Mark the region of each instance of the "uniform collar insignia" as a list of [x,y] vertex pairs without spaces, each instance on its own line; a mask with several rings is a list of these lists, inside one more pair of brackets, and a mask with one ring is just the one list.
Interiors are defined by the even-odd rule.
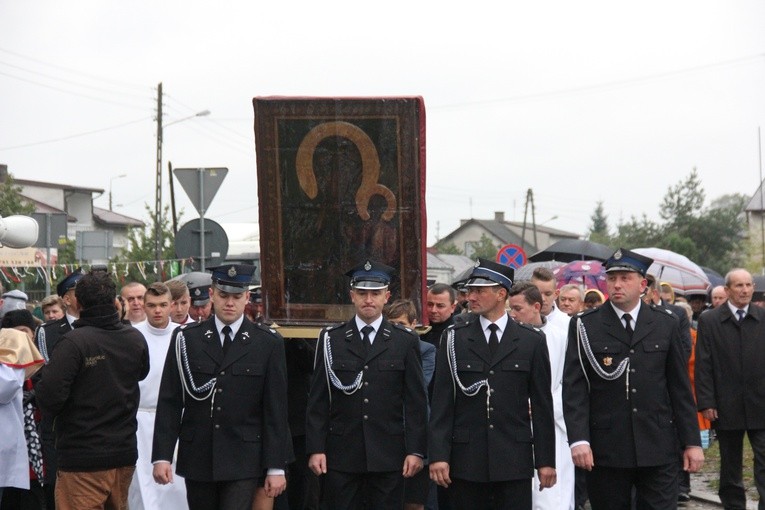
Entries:
[[243,337],[247,339],[249,339],[249,333],[248,331],[244,331],[242,334]]
[[212,330],[208,330],[205,332],[205,336],[209,338],[212,334],[213,333]]

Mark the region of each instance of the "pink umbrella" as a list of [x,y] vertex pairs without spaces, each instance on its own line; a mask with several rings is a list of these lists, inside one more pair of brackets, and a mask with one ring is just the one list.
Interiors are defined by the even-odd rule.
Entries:
[[607,294],[605,274],[605,268],[601,262],[592,260],[578,261],[574,261],[554,269],[553,273],[556,277],[558,289],[566,284],[576,284],[581,286],[585,289],[590,289],[592,288],[600,290],[602,293]]
[[706,294],[710,287],[710,280],[706,273],[696,264],[686,257],[670,250],[652,247],[650,248],[637,248],[632,251],[649,257],[654,260],[653,264],[649,267],[648,272],[656,277],[657,281],[670,283],[675,292],[681,295],[700,294]]

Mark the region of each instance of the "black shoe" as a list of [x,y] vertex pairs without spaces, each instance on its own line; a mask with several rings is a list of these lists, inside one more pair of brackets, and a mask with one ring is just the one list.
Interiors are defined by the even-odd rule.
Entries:
[[689,493],[685,492],[680,492],[678,495],[678,502],[686,502],[690,501],[690,497]]

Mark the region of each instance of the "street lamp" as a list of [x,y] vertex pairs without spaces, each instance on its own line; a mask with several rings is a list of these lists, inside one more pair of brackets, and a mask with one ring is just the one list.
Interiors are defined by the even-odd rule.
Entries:
[[[163,142],[162,101],[163,94],[162,89],[162,83],[158,83],[157,119],[157,139],[156,162],[155,204],[155,218],[154,222],[155,232],[155,260],[161,264],[161,253],[162,239],[161,224],[162,178],[162,146]],[[210,115],[210,110],[204,110],[194,114],[168,123],[167,126],[198,117]]]
[[112,184],[114,180],[127,177],[127,174],[119,174],[121,175],[114,176],[110,178],[109,189],[109,211],[112,211]]

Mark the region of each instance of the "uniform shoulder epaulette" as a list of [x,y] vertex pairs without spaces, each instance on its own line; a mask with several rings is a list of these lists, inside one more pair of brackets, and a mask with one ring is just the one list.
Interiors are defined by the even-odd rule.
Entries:
[[468,317],[458,321],[456,321],[451,325],[447,328],[459,329],[467,326],[473,323],[474,321],[474,317]]
[[583,317],[592,313],[593,313],[599,309],[601,307],[595,307],[590,309],[584,310],[576,314],[574,317],[579,318],[579,317]]
[[199,322],[194,321],[194,322],[182,324],[179,327],[180,330],[186,330],[199,327],[201,323]]
[[535,326],[527,323],[521,322],[516,322],[517,325],[525,329],[536,332],[537,333],[542,333],[542,332],[541,328]]
[[394,328],[405,331],[406,332],[417,336],[417,332],[414,330],[406,326],[400,324],[394,323],[390,323]]
[[650,307],[651,309],[658,312],[667,314],[671,316],[675,315],[673,311],[666,307],[652,303],[651,302]]
[[348,324],[345,323],[339,323],[341,324],[337,324],[326,326],[321,330],[319,336],[322,337],[326,334],[335,333],[342,329],[342,328]]
[[259,329],[270,334],[274,336],[280,336],[275,329],[270,326],[271,325],[257,323],[253,323],[257,329]]

